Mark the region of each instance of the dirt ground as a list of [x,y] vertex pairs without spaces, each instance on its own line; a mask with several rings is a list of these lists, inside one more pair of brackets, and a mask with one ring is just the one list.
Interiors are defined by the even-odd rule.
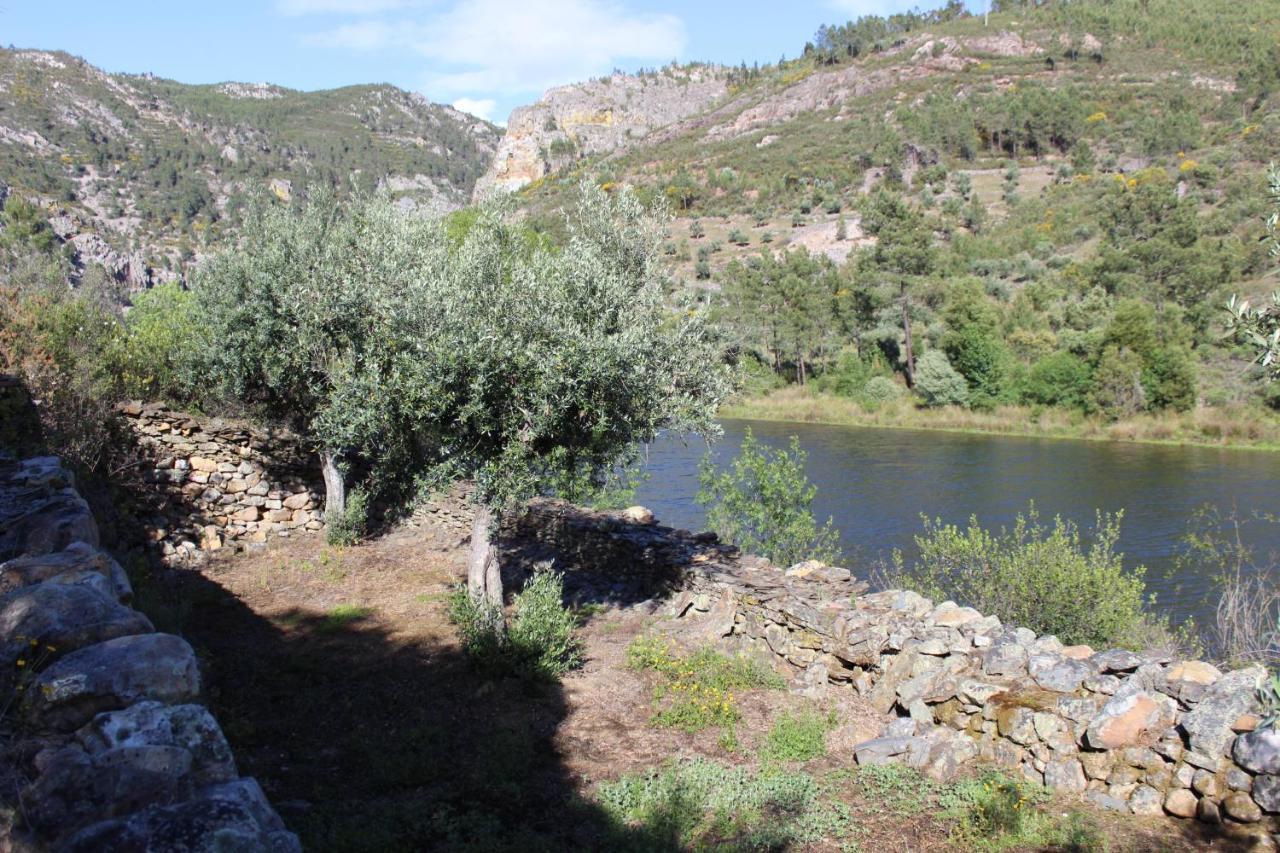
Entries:
[[[616,850],[617,830],[592,798],[597,783],[687,756],[705,756],[724,763],[754,762],[756,745],[782,710],[813,703],[783,691],[758,690],[741,697],[740,748],[726,753],[714,728],[695,734],[650,725],[652,676],[625,668],[625,649],[641,632],[663,629],[653,601],[592,611],[582,628],[587,663],[557,685],[485,679],[469,668],[447,617],[447,593],[465,569],[457,536],[408,527],[358,547],[332,550],[316,536],[276,541],[264,549],[214,559],[204,568],[181,573],[181,594],[191,605],[183,630],[206,664],[208,697],[231,741],[242,773],[256,777],[308,850]],[[891,809],[853,784],[842,793],[859,826],[858,850],[954,850],[938,815]],[[1094,815],[1115,850],[1243,849],[1202,835],[1194,824]],[[828,736],[828,755],[804,767],[816,776],[851,766],[852,745],[878,733],[882,721],[849,691],[833,691],[838,727]],[[1053,803],[1048,807],[1081,810],[1080,802]]]

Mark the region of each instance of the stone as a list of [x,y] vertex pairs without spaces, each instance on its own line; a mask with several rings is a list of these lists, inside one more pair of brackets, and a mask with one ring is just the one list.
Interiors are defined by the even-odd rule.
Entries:
[[1251,792],[1253,784],[1253,778],[1247,773],[1237,767],[1232,766],[1227,769],[1225,776],[1225,781],[1228,789],[1234,791],[1238,791]]
[[171,703],[189,701],[197,697],[201,688],[197,659],[189,644],[180,638],[162,633],[112,639],[68,654],[40,674],[25,695],[23,709],[27,718],[40,727],[68,731],[80,728],[100,712],[120,709],[146,698]]
[[[10,687],[21,670],[33,671],[39,663],[47,663],[76,650],[118,637],[149,633],[154,630],[148,619],[92,585],[64,584],[50,580],[33,586],[23,587],[0,597],[0,687]],[[90,572],[87,577],[105,585],[101,575]]]
[[1228,818],[1243,823],[1253,823],[1262,819],[1262,811],[1248,794],[1236,791],[1228,794],[1222,799],[1221,808]]
[[876,683],[868,697],[869,702],[878,713],[887,713],[897,701],[897,688],[904,681],[908,679],[918,654],[911,650],[906,650],[893,657],[892,661]]
[[1105,673],[1129,672],[1137,669],[1143,662],[1141,657],[1134,653],[1127,650],[1113,649],[1094,654],[1089,660],[1098,672]]
[[1031,675],[1041,687],[1057,692],[1072,693],[1079,689],[1084,680],[1093,674],[1093,669],[1087,664],[1081,661],[1056,655],[1034,655],[1029,660],[1028,668]]
[[218,471],[218,463],[214,460],[203,457],[194,456],[189,459],[191,469],[198,472],[211,473]]
[[1259,727],[1261,720],[1257,714],[1249,713],[1240,715],[1233,723],[1231,727],[1234,732],[1239,733],[1251,732],[1255,730]]
[[283,506],[291,510],[305,510],[311,502],[311,495],[306,492],[301,492],[289,496],[283,499]]
[[1085,736],[1089,746],[1095,749],[1114,749],[1134,744],[1143,738],[1162,729],[1168,722],[1164,715],[1164,708],[1145,692],[1125,697],[1113,697],[1102,709],[1099,714],[1088,726]]
[[1212,665],[1202,661],[1184,661],[1175,664],[1167,670],[1166,677],[1169,682],[1189,682],[1207,687],[1217,681],[1222,675],[1221,671]]
[[98,529],[87,504],[74,490],[68,487],[53,492],[21,490],[12,496],[13,506],[0,508],[0,560],[26,555],[52,554],[63,550],[73,543],[82,542],[96,547],[99,543]]
[[1091,647],[1087,645],[1074,645],[1070,646],[1064,646],[1059,653],[1065,657],[1075,660],[1086,660],[1095,654],[1095,650]]
[[1069,758],[1047,761],[1044,771],[1044,783],[1046,787],[1076,793],[1084,791],[1087,783],[1081,761]]
[[861,766],[871,766],[888,763],[894,759],[907,754],[916,744],[924,742],[922,738],[914,737],[882,737],[862,742],[854,747],[855,762]]
[[1187,734],[1187,742],[1192,750],[1211,756],[1223,756],[1235,735],[1230,727],[1240,715],[1252,709],[1256,703],[1255,691],[1266,672],[1260,665],[1227,673],[1208,687],[1200,701],[1182,717],[1181,726]]
[[1166,795],[1164,802],[1164,810],[1171,815],[1182,818],[1192,818],[1196,815],[1197,798],[1192,792],[1186,789],[1173,789]]
[[960,627],[969,625],[982,619],[982,615],[977,610],[967,607],[960,607],[953,605],[948,608],[944,606],[951,602],[945,602],[937,608],[932,616],[932,620],[936,625],[946,627]]
[[1256,776],[1253,780],[1251,795],[1262,809],[1271,814],[1280,813],[1280,775],[1268,775]]
[[60,848],[67,853],[94,853],[106,850],[181,850],[185,853],[222,853],[226,851],[266,851],[270,853],[300,853],[301,847],[296,836],[289,832],[267,802],[256,782],[246,779],[207,788],[188,801],[166,806],[153,806],[123,818],[96,823],[75,834]]
[[1208,797],[1212,799],[1217,799],[1219,795],[1219,786],[1217,778],[1214,774],[1209,771],[1202,769],[1198,769],[1194,774],[1191,787],[1199,796]]
[[191,754],[191,772],[197,785],[233,781],[237,776],[236,765],[229,745],[217,723],[203,706],[192,704],[169,706],[153,701],[142,701],[122,710],[102,713],[76,732],[76,738],[91,756],[117,748],[139,746],[160,746],[181,748]]
[[1201,798],[1197,803],[1196,818],[1202,822],[1214,825],[1221,823],[1221,813],[1218,805],[1214,800]]
[[918,731],[919,725],[915,720],[908,717],[898,717],[887,724],[881,736],[886,738],[903,737],[910,737],[916,735]]
[[1160,792],[1148,785],[1139,785],[1133,792],[1129,799],[1129,807],[1131,812],[1137,815],[1159,815],[1163,813],[1163,798]]
[[1082,752],[1079,757],[1086,776],[1090,779],[1097,780],[1105,780],[1110,775],[1113,759],[1112,754],[1105,752]]
[[1124,800],[1117,798],[1099,790],[1091,790],[1085,793],[1085,799],[1094,805],[1104,810],[1113,812],[1126,813],[1129,811],[1128,805]]
[[1037,738],[1034,726],[1034,713],[1028,708],[1012,706],[1001,707],[997,712],[996,718],[999,734],[1018,744],[1026,746],[1036,742]]
[[[653,525],[657,523],[657,519],[652,511],[645,507],[637,505],[626,508],[621,512],[621,516],[628,521],[634,524],[643,525]],[[291,509],[299,507],[290,507]]]
[[1007,690],[1006,686],[975,680],[970,679],[959,682],[957,689],[957,695],[969,703],[976,705],[983,705],[992,697]]
[[983,667],[986,672],[994,675],[1019,676],[1026,672],[1028,656],[1027,648],[1016,640],[1012,639],[1003,639],[994,642],[984,655],[983,662]]
[[258,507],[249,506],[235,512],[232,516],[235,520],[243,522],[255,522],[260,519],[261,513]]
[[128,603],[132,598],[132,589],[126,573],[111,556],[99,548],[84,542],[74,542],[60,552],[37,555],[26,555],[12,559],[0,564],[0,593],[48,580],[62,574],[85,572],[96,572],[106,578],[114,589],[115,597],[123,603]]
[[1232,752],[1233,758],[1238,765],[1251,773],[1280,775],[1280,729],[1270,728],[1260,729],[1241,735],[1236,738]]

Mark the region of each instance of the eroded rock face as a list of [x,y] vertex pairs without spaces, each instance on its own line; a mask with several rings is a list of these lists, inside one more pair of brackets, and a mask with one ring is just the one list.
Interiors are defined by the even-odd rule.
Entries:
[[191,779],[198,784],[209,784],[233,781],[237,776],[235,761],[225,737],[209,711],[202,706],[192,704],[169,706],[153,701],[143,701],[122,710],[100,714],[76,733],[76,737],[90,755],[99,755],[118,748],[145,746],[177,747],[190,754]]
[[1195,751],[1210,755],[1223,754],[1235,735],[1231,727],[1239,717],[1256,706],[1255,690],[1266,673],[1260,666],[1232,672],[1216,680],[1204,693],[1198,702],[1183,718],[1182,727],[1187,732],[1189,746]]
[[27,718],[40,727],[71,731],[84,725],[100,712],[122,709],[138,701],[149,699],[172,703],[190,701],[200,692],[200,675],[194,652],[185,640],[165,633],[117,638],[85,648],[66,656],[40,674],[26,695],[24,703]]
[[476,183],[475,200],[483,199],[496,191],[510,193],[588,155],[623,151],[646,137],[654,130],[707,108],[725,95],[727,88],[723,70],[709,66],[684,70],[664,70],[654,75],[639,76],[616,74],[608,78],[549,89],[537,103],[513,111],[491,167]]
[[60,575],[90,573],[99,574],[108,582],[115,598],[125,604],[132,600],[132,588],[127,576],[118,562],[103,550],[84,542],[74,542],[60,552],[36,555],[26,555],[0,563],[0,593],[56,578]]

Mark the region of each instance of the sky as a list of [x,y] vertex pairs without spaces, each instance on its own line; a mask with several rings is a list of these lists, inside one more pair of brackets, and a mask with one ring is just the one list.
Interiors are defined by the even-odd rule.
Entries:
[[0,0],[0,43],[20,47],[65,50],[111,72],[150,73],[187,83],[269,82],[307,91],[361,83],[390,83],[502,124],[513,107],[535,101],[547,88],[622,69],[660,66],[674,59],[733,63],[770,62],[797,55],[821,24],[939,4],[926,0],[577,0],[227,0],[199,3],[163,0]]

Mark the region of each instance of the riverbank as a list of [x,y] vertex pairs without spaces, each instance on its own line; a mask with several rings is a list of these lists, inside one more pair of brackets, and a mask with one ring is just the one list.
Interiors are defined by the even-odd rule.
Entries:
[[1200,408],[1190,412],[1140,416],[1112,422],[1061,409],[1034,410],[1028,407],[1006,406],[983,412],[954,407],[920,408],[910,399],[888,401],[872,411],[849,399],[792,386],[761,396],[736,399],[723,407],[720,414],[726,418],[956,432],[1084,440],[1206,446],[1273,451],[1280,451],[1280,417],[1249,409]]

